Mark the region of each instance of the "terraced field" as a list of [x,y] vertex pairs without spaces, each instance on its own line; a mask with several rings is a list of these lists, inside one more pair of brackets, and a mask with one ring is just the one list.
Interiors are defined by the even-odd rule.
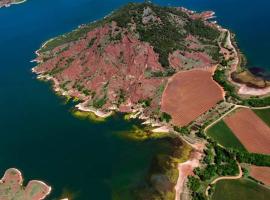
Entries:
[[237,180],[225,180],[219,181],[216,185],[215,191],[212,197],[212,200],[269,200],[270,198],[270,190],[265,187],[258,184],[252,181],[244,179],[241,179]]
[[245,148],[233,133],[226,124],[223,120],[221,120],[210,128],[208,129],[207,134],[209,136],[223,146],[229,148],[234,148],[240,150],[246,150]]

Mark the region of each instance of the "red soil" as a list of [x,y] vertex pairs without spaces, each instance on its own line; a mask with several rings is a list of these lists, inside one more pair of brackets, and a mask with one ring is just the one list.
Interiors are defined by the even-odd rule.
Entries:
[[264,167],[252,166],[250,170],[250,173],[251,177],[255,178],[255,179],[260,181],[264,183],[265,184],[270,186],[270,167]]
[[202,70],[190,70],[192,71],[180,72],[174,75],[169,81],[165,90],[163,94],[161,106],[161,110],[171,115],[173,123],[176,125],[183,126],[187,125],[194,120],[199,116],[214,106],[215,104],[224,99],[224,92],[222,88],[213,80],[211,72]]
[[266,154],[270,154],[270,128],[251,110],[247,108],[242,108],[233,114],[225,118],[224,120],[229,127],[234,133],[236,136],[245,147],[248,151],[256,153]]
[[[79,97],[76,85],[77,84],[88,90],[96,93],[95,98],[102,98],[106,93],[107,99],[107,103],[101,108],[105,110],[118,102],[120,91],[125,94],[125,102],[122,102],[121,111],[130,111],[130,108],[140,100],[149,99],[153,99],[160,85],[166,82],[166,78],[146,77],[144,72],[148,71],[157,72],[165,70],[160,64],[158,60],[158,56],[149,44],[140,41],[129,34],[123,34],[121,40],[117,42],[110,42],[108,37],[113,34],[116,30],[122,28],[116,27],[115,22],[89,32],[86,37],[79,40],[54,49],[52,52],[53,56],[49,59],[45,61],[35,68],[36,73],[42,74],[59,68],[63,69],[52,76],[61,84],[69,81],[65,88],[69,91],[73,91],[73,93],[70,92],[69,95]],[[94,41],[91,47],[88,46],[89,42],[94,39]],[[42,54],[37,60],[43,60]],[[71,59],[67,68],[67,59]],[[106,84],[107,91],[103,91]],[[66,45],[69,47],[65,49]],[[152,105],[155,107],[159,105]]]
[[194,174],[193,172],[195,168],[199,166],[200,165],[200,161],[202,158],[203,154],[203,150],[205,146],[205,145],[201,143],[196,143],[198,144],[193,145],[193,151],[191,152],[190,159],[187,161],[183,163],[178,164],[179,177],[178,178],[177,183],[175,187],[176,192],[175,199],[176,200],[180,200],[181,198],[181,194],[183,193],[183,189],[185,181],[186,181],[188,176],[193,176]]

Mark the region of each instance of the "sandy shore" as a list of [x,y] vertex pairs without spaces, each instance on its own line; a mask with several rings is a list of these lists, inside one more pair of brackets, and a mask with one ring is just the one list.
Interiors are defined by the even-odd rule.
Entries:
[[191,145],[194,149],[192,153],[191,158],[187,161],[183,163],[179,163],[178,166],[179,175],[176,186],[175,187],[176,194],[175,196],[175,200],[181,200],[181,195],[184,190],[184,185],[187,180],[187,177],[191,175],[193,175],[193,170],[200,165],[200,159],[202,158],[203,154],[204,144],[203,144],[197,143],[199,144]]
[[241,85],[238,91],[239,94],[246,95],[261,96],[266,95],[270,93],[270,87],[265,88],[261,89],[251,88],[245,85]]
[[152,132],[157,133],[169,133],[170,131],[169,127],[167,126],[162,126],[157,128],[156,128],[152,130]]
[[106,113],[101,111],[100,110],[88,107],[85,107],[84,103],[81,103],[75,106],[78,110],[86,112],[90,112],[94,113],[97,117],[104,118],[110,117],[113,113],[113,111],[110,111]]

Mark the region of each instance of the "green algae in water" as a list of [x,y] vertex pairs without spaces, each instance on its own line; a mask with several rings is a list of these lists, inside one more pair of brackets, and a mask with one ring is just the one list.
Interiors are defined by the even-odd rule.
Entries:
[[175,197],[174,191],[174,187],[177,181],[178,177],[178,171],[177,167],[178,163],[185,162],[189,157],[192,149],[189,145],[182,141],[179,137],[169,133],[155,133],[149,132],[152,127],[146,127],[138,125],[133,125],[130,130],[116,134],[123,139],[133,141],[131,142],[140,144],[145,143],[157,143],[157,150],[151,159],[151,162],[147,170],[142,176],[131,185],[126,185],[122,191],[114,191],[113,195],[113,199],[160,199],[173,200]]
[[[104,150],[97,151],[96,148],[93,153],[99,155],[99,163],[107,162],[107,160],[114,160],[109,166],[96,169],[99,175],[109,170],[110,174],[105,176],[103,182],[110,191],[110,197],[101,199],[125,200],[148,199],[154,198],[170,200],[174,198],[174,186],[178,176],[177,163],[185,160],[188,153],[184,153],[186,148],[184,143],[177,137],[171,134],[165,133],[154,133],[151,131],[152,127],[144,126],[141,125],[142,121],[134,119],[125,120],[124,115],[117,113],[106,119],[98,117],[93,112],[85,112],[73,109],[75,103],[70,101],[62,106],[72,110],[73,120],[91,127],[96,127],[91,131],[83,131],[80,126],[78,130],[74,131],[80,147],[80,151],[74,150],[76,157],[80,158],[77,162],[81,162],[81,159],[89,160],[92,164],[92,158],[88,152],[83,146],[93,146],[100,145]],[[90,195],[85,190],[75,189],[71,187],[60,186],[66,191],[59,196],[80,199],[84,200],[86,196]],[[98,135],[100,135],[104,141],[110,140],[109,146],[100,141],[92,143],[90,141]],[[91,179],[90,175],[85,174],[82,179]],[[72,163],[76,164],[76,159],[72,159]],[[83,187],[81,182],[77,188]],[[107,130],[105,136],[102,130]],[[84,133],[79,140],[80,134],[77,133]],[[116,144],[110,144],[112,141],[116,141]],[[86,170],[76,169],[80,172]],[[87,135],[92,137],[85,139]],[[85,166],[90,165],[87,162]],[[107,148],[111,149],[107,152]],[[105,151],[106,153],[99,151]],[[81,163],[79,166],[83,166]]]
[[131,129],[129,130],[117,132],[116,135],[121,136],[119,137],[125,138],[130,140],[141,141],[149,139],[158,139],[166,137],[170,136],[169,135],[169,133],[156,132],[152,132],[153,127],[148,127],[136,125],[133,125]]
[[81,119],[87,119],[92,122],[99,123],[106,122],[106,118],[99,117],[92,112],[86,112],[77,110],[73,110],[72,113],[73,116],[78,118]]

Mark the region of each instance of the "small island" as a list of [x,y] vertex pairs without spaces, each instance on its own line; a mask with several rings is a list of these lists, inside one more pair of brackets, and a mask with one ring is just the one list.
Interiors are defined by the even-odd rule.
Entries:
[[23,179],[22,175],[20,171],[14,168],[7,169],[3,177],[0,181],[0,199],[3,200],[41,200],[45,198],[46,196],[50,194],[51,189],[52,188],[47,185],[41,181],[33,180],[28,183],[26,187],[23,186]]
[[[269,119],[270,99],[269,95],[270,89],[269,81],[264,80],[251,74],[245,66],[245,58],[237,46],[235,35],[212,20],[215,13],[211,11],[199,13],[180,7],[163,7],[150,3],[131,3],[115,11],[101,20],[92,23],[79,26],[76,30],[45,42],[36,53],[38,57],[34,60],[39,64],[31,70],[38,75],[38,79],[52,82],[54,90],[59,94],[78,101],[75,112],[82,116],[90,112],[95,114],[99,118],[107,118],[114,112],[126,113],[129,118],[139,118],[147,127],[147,131],[136,131],[135,139],[145,138],[162,137],[162,134],[171,135],[173,148],[171,156],[155,161],[159,168],[158,173],[154,169],[149,175],[147,187],[136,192],[137,199],[164,199],[168,200],[191,199],[220,199],[222,187],[226,187],[226,180],[235,181],[235,187],[226,192],[227,199],[233,199],[229,192],[239,187],[243,187],[254,195],[249,187],[256,187],[261,194],[269,195],[269,189],[265,189],[263,184],[268,184],[269,179],[262,176],[262,171],[270,166],[270,123]],[[242,195],[250,194],[244,191]]]
[[0,0],[0,8],[4,7],[8,7],[12,5],[13,4],[20,4],[26,2],[26,0]]

